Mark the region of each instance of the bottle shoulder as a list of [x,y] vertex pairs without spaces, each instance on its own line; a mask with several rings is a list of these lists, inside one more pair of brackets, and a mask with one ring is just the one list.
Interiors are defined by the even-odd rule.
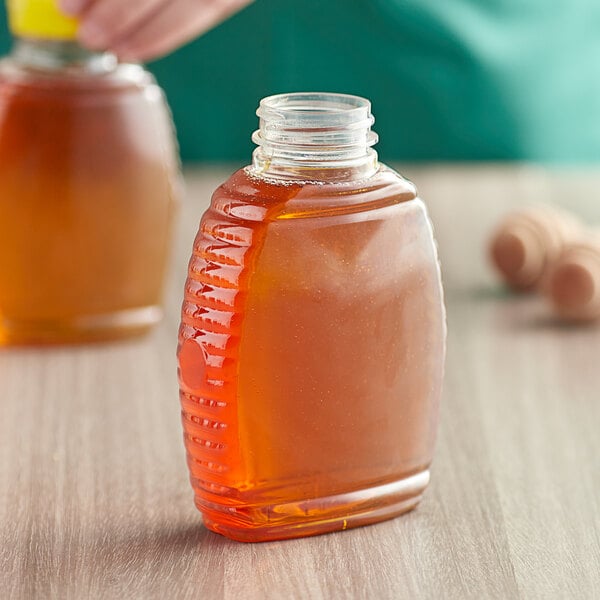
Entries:
[[249,166],[237,171],[214,192],[211,203],[211,210],[225,217],[251,221],[273,221],[285,219],[322,217],[348,215],[370,211],[398,204],[410,202],[421,205],[415,186],[395,171],[381,164],[375,174],[366,179],[337,182],[312,181],[300,182],[296,180],[284,181],[265,178],[255,175]]
[[126,63],[118,64],[106,71],[96,72],[81,68],[49,69],[32,68],[21,64],[10,56],[0,59],[0,85],[5,91],[9,89],[15,93],[32,94],[38,93],[71,94],[89,94],[129,92],[158,86],[152,74],[140,65]]

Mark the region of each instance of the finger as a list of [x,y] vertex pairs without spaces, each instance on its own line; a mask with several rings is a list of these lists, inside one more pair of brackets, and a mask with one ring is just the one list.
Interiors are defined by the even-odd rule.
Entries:
[[114,52],[121,58],[125,60],[150,60],[166,54],[216,25],[243,7],[251,2],[251,0],[206,0],[200,4],[198,0],[171,0],[129,36],[123,38],[110,48]]
[[59,7],[62,11],[68,15],[75,16],[79,16],[86,8],[92,4],[93,0],[59,0]]
[[134,2],[121,0],[101,0],[93,3],[84,11],[78,33],[78,38],[83,45],[93,49],[104,49],[109,47],[119,39],[126,36],[137,28],[147,19],[160,10],[161,6],[167,4],[170,0],[138,0]]

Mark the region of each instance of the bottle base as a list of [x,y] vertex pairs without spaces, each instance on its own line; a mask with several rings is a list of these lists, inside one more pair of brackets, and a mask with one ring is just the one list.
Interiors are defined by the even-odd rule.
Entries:
[[158,306],[153,305],[144,307],[69,319],[55,320],[24,320],[0,319],[0,346],[21,345],[34,345],[73,344],[114,340],[137,336],[145,333],[162,319],[162,309]]
[[205,526],[212,531],[237,541],[246,542],[263,542],[317,535],[372,524],[393,518],[411,510],[417,506],[429,481],[429,470],[425,470],[394,482],[333,496],[275,505],[256,505],[249,507],[239,507],[223,506],[197,498],[197,506],[202,513]]

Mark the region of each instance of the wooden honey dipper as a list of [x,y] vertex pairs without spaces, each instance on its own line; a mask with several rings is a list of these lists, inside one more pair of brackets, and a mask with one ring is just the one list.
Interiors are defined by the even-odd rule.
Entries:
[[502,221],[493,234],[489,249],[492,262],[506,284],[514,289],[522,291],[541,289],[553,264],[566,245],[582,236],[582,228],[578,220],[568,213],[560,210],[544,206],[539,206],[512,212]]
[[576,321],[589,321],[600,319],[600,232],[596,231],[582,234],[579,239],[566,245],[551,266],[543,290],[557,315],[565,320]]

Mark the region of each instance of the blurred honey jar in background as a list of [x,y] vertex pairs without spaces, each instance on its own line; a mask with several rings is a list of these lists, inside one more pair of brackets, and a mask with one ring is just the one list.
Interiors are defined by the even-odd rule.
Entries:
[[138,65],[120,64],[112,54],[86,51],[75,41],[77,22],[60,14],[54,0],[10,0],[8,5],[11,28],[16,39],[12,53],[0,63],[0,344],[57,343],[119,338],[144,332],[160,319],[162,291],[179,179],[179,164],[171,117],[162,92],[150,74]]

